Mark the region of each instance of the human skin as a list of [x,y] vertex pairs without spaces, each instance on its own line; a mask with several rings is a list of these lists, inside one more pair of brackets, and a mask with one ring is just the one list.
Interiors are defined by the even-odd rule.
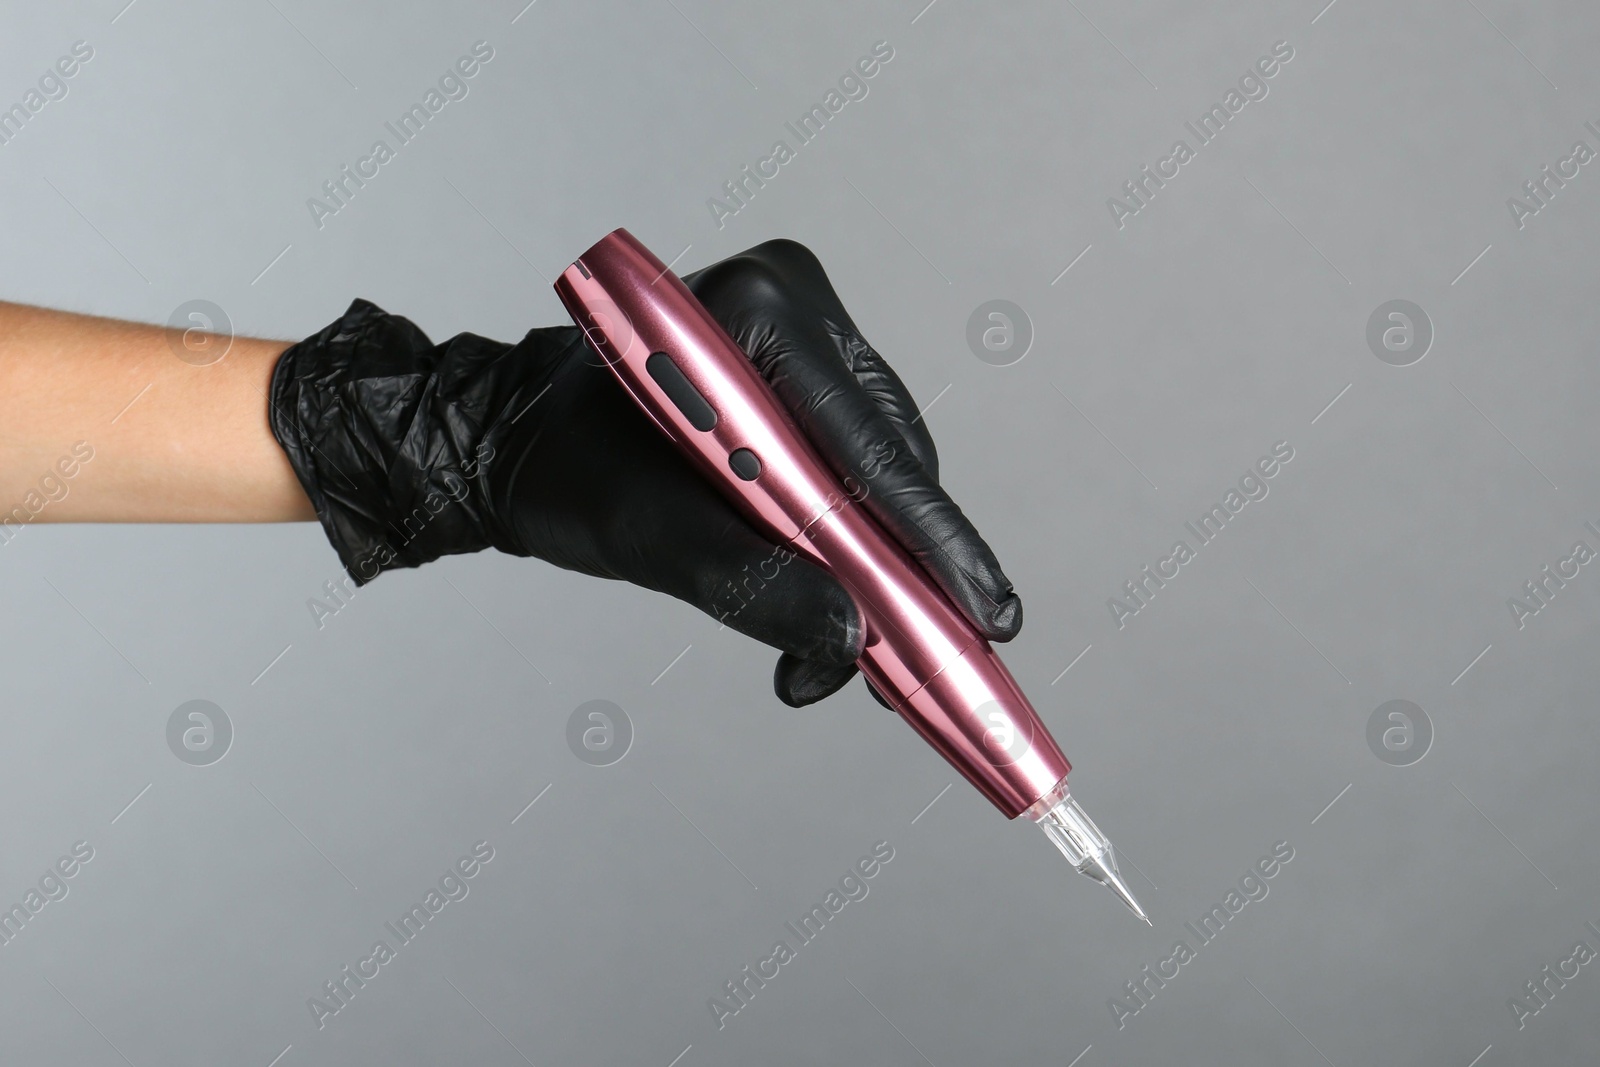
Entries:
[[[267,422],[267,387],[278,356],[293,342],[235,338],[221,360],[201,366],[178,357],[184,349],[183,333],[164,328],[0,302],[0,512],[15,508],[80,440],[93,448],[93,460],[79,465],[65,497],[48,502],[32,522],[253,523],[314,520],[314,511]],[[227,339],[191,337],[188,352],[200,344],[223,346]]]

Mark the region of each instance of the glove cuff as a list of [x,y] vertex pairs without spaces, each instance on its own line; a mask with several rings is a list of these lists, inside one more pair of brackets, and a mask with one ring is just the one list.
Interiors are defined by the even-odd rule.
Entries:
[[516,347],[465,333],[437,346],[410,321],[357,298],[337,321],[285,351],[275,368],[270,385],[269,422],[347,572],[362,586],[386,570],[419,566],[447,554],[474,552],[490,547],[523,556],[494,507],[490,475],[492,464],[513,460],[507,442],[518,416],[544,388],[552,345],[565,347],[567,329],[534,330]]

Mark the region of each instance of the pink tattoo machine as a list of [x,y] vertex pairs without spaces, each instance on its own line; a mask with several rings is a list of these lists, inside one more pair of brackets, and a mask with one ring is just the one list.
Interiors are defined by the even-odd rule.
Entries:
[[848,493],[745,354],[673,272],[628,232],[620,228],[602,239],[563,272],[554,287],[579,328],[635,401],[714,485],[768,537],[824,567],[848,589],[863,617],[867,636],[858,667],[896,712],[1009,819],[1025,814],[1036,821],[1077,870],[1110,888],[1138,917],[1150,921],[1119,874],[1112,845],[1067,791],[1069,763],[992,647],[955,608],[933,580]]

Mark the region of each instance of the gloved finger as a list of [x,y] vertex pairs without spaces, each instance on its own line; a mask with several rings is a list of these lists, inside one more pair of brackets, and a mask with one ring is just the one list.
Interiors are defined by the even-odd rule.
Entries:
[[786,296],[802,311],[830,324],[835,347],[865,392],[910,447],[935,482],[939,478],[937,449],[919,407],[898,374],[866,341],[836,293],[820,261],[806,246],[788,239],[774,239],[750,249],[741,255],[774,268],[784,279]]
[[[785,654],[777,662],[774,677],[775,691],[782,701],[792,707],[802,707],[830,696],[844,687],[855,675],[858,669],[854,666],[836,667]],[[863,684],[873,699],[887,710],[894,711],[892,707],[871,682],[864,679]]]
[[774,688],[779,699],[789,706],[798,708],[817,702],[837,692],[855,676],[857,669],[854,664],[838,665],[811,660],[785,653],[777,662],[774,673]]
[[920,408],[899,376],[882,356],[857,333],[853,332],[841,340],[848,363],[857,381],[922,463],[928,474],[936,483],[939,479],[939,464],[936,446]]
[[[933,577],[980,632],[993,641],[1010,640],[1022,627],[1022,604],[989,547],[894,423],[921,424],[914,416],[904,417],[912,402],[897,376],[858,338],[819,267],[810,270],[792,242],[772,242],[693,274],[695,294],[747,353],[850,492]],[[886,413],[857,377],[857,361],[877,393],[892,397],[894,417]],[[936,463],[930,439],[923,450]],[[768,254],[772,245],[780,245],[781,257]]]

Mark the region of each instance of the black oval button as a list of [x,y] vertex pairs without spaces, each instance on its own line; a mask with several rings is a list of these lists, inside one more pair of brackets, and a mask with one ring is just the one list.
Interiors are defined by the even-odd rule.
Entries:
[[646,359],[646,370],[694,428],[701,431],[708,431],[715,427],[717,420],[715,411],[667,353],[655,352]]
[[754,480],[761,473],[762,467],[758,456],[751,450],[744,448],[740,448],[731,453],[729,457],[730,468],[742,479],[748,481]]

